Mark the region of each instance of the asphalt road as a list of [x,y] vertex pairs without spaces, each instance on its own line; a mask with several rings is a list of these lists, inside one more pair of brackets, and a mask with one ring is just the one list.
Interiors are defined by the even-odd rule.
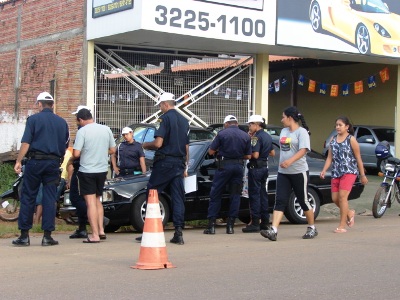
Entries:
[[[0,239],[0,246],[2,278],[1,299],[186,299],[378,299],[397,299],[400,289],[397,283],[400,273],[399,255],[400,250],[399,215],[400,205],[396,204],[380,219],[374,219],[371,215],[356,216],[354,227],[344,234],[332,233],[338,223],[338,218],[325,211],[317,221],[319,236],[312,240],[301,240],[306,225],[281,224],[277,242],[272,242],[257,234],[245,234],[240,231],[242,225],[238,224],[234,235],[226,235],[224,226],[217,228],[217,234],[213,236],[203,235],[201,229],[186,229],[184,233],[185,245],[179,246],[168,243],[166,249],[169,260],[176,268],[156,270],[138,270],[130,268],[138,261],[141,245],[133,240],[139,234],[129,233],[108,234],[107,240],[98,244],[84,244],[79,240],[69,240],[67,234],[54,235],[60,242],[60,246],[40,247],[41,236],[31,237],[31,247],[19,248],[11,246],[11,239]],[[369,207],[379,179],[372,179],[362,198],[351,204],[356,206],[357,213],[364,212],[362,206]],[[167,229],[165,235],[167,242],[172,236],[173,232]]]

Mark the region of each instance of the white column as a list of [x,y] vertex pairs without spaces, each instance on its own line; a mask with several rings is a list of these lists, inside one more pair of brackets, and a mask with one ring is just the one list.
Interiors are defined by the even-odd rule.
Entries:
[[265,119],[268,124],[268,94],[269,72],[269,55],[265,53],[263,54],[258,54],[256,57],[256,61],[255,68],[256,66],[255,79],[255,112],[252,114],[257,114],[262,115]]

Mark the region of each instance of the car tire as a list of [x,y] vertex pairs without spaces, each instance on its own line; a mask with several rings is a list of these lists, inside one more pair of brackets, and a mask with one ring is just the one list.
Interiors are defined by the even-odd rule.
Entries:
[[364,24],[360,24],[357,28],[356,30],[355,37],[355,43],[359,52],[362,54],[370,54],[371,48],[371,41],[368,29]]
[[251,216],[250,215],[244,216],[240,216],[239,214],[238,218],[241,222],[245,224],[249,224],[251,220]]
[[312,27],[315,32],[322,32],[322,22],[320,6],[319,6],[318,2],[314,1],[313,2],[311,6],[309,16],[311,24]]
[[[135,230],[139,232],[143,232],[145,218],[146,212],[146,193],[140,195],[132,201],[131,208],[131,219],[130,221]],[[158,195],[160,207],[161,217],[163,225],[164,226],[166,225],[170,217],[170,208],[168,203],[162,195]]]
[[[293,192],[292,191],[291,197],[290,195],[289,203],[284,213],[285,217],[289,220],[289,222],[296,224],[307,224],[307,221],[304,212],[299,203]],[[313,189],[309,188],[308,191],[308,197],[314,211],[314,219],[316,219],[319,214],[320,208],[320,200],[318,195]]]
[[112,225],[111,224],[107,225],[104,229],[104,232],[107,233],[112,233],[118,230],[121,227],[118,225]]

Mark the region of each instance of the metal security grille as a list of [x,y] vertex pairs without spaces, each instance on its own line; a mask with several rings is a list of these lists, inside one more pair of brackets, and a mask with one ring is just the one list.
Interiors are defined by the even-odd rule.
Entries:
[[96,56],[95,103],[96,121],[108,125],[115,133],[119,133],[120,129],[133,123],[148,122],[154,122],[160,113],[158,106],[154,106],[156,98],[160,92],[170,92],[176,95],[179,110],[195,125],[205,126],[215,123],[222,123],[225,116],[229,114],[235,115],[241,124],[247,120],[253,106],[253,58],[248,56],[236,56],[218,55],[212,56],[188,54],[164,53],[147,50],[115,49],[97,46]]

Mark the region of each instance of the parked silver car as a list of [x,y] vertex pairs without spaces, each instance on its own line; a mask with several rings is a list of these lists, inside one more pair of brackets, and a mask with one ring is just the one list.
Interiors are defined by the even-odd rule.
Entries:
[[[375,154],[375,149],[378,144],[383,141],[387,141],[391,145],[390,150],[392,156],[394,156],[395,149],[394,148],[394,142],[395,128],[388,126],[359,125],[354,125],[354,135],[358,142],[360,146],[360,150],[363,163],[365,167],[376,168],[380,169],[379,163]],[[331,141],[332,137],[336,135],[336,130],[334,129],[325,141],[323,146],[324,148],[322,154],[326,157],[328,153],[329,143]]]

